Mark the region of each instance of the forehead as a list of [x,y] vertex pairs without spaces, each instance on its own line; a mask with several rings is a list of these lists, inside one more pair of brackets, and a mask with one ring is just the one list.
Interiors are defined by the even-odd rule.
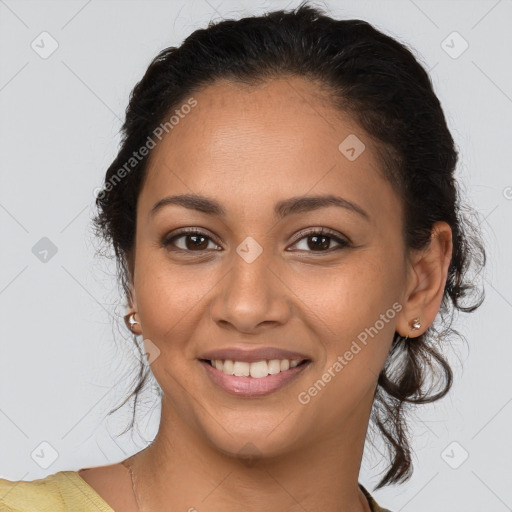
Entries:
[[[297,77],[287,77],[270,81],[257,86],[220,81],[192,94],[196,105],[186,111],[152,151],[146,182],[140,198],[143,207],[151,208],[152,204],[167,193],[201,193],[217,199],[233,209],[247,208],[249,200],[270,198],[273,202],[286,197],[311,193],[339,193],[361,203],[372,203],[377,208],[384,205],[393,193],[387,180],[382,177],[372,143],[366,134],[350,116],[335,109],[327,93],[316,84]],[[355,159],[350,159],[342,152],[352,145],[357,151]]]

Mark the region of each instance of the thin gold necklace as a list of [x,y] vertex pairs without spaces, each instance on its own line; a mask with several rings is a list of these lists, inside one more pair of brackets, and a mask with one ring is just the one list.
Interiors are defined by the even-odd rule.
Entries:
[[129,470],[131,481],[133,495],[137,505],[137,511],[142,512],[143,510],[140,504],[135,488],[135,479],[133,471],[132,466],[128,461],[129,460],[126,460],[121,463]]
[[[132,491],[137,505],[137,509],[139,512],[143,512],[143,510],[141,506],[135,490],[135,480],[134,473],[132,467],[132,466],[128,461],[129,459],[122,461],[122,464],[129,470],[131,481],[132,487]],[[373,506],[370,502],[370,500],[366,497],[366,493],[365,496],[365,505],[368,505],[368,507],[372,512],[373,510]]]

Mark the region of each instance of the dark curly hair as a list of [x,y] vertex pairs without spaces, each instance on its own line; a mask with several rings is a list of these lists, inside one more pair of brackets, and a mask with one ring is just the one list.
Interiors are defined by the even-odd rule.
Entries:
[[[144,183],[149,155],[139,157],[128,171],[125,165],[140,148],[144,147],[152,133],[193,93],[222,78],[254,85],[276,77],[299,76],[311,80],[327,91],[334,107],[350,115],[364,129],[375,145],[381,169],[396,191],[403,205],[404,240],[408,249],[422,249],[429,244],[433,223],[446,221],[452,229],[453,252],[438,317],[441,329],[431,325],[425,333],[409,342],[395,332],[390,352],[379,377],[370,419],[377,427],[386,442],[390,465],[376,488],[407,481],[413,473],[406,417],[410,405],[434,402],[447,394],[453,382],[452,370],[442,353],[445,337],[459,332],[451,327],[455,310],[471,312],[482,304],[485,292],[472,282],[485,265],[486,253],[479,232],[479,223],[469,218],[478,213],[462,202],[454,177],[458,154],[428,73],[406,46],[359,19],[335,20],[317,8],[303,2],[293,10],[279,10],[237,20],[226,19],[195,31],[179,46],[164,49],[153,59],[143,77],[132,91],[126,113],[119,152],[107,171],[104,184],[96,199],[98,213],[93,219],[95,231],[115,252],[118,281],[130,305],[129,279],[132,271],[137,199]],[[138,377],[132,392],[116,410],[135,395],[135,407],[129,428],[133,428],[138,396],[150,372],[147,362],[141,356]],[[467,275],[474,266],[473,279]]]

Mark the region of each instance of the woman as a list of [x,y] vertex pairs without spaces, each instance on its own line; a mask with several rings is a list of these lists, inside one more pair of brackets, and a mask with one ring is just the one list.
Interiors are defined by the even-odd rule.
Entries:
[[[262,510],[383,511],[358,479],[368,425],[371,419],[388,444],[390,466],[376,488],[406,481],[413,473],[403,406],[435,401],[449,392],[453,373],[437,347],[435,320],[449,333],[448,312],[454,309],[473,311],[482,301],[462,307],[473,288],[464,277],[473,262],[485,264],[485,252],[471,223],[462,216],[454,174],[458,154],[428,75],[405,46],[360,20],[335,20],[305,3],[293,11],[275,11],[263,16],[223,21],[192,33],[179,48],[166,48],[155,58],[130,97],[120,151],[107,172],[97,203],[96,228],[115,249],[120,277],[128,302],[127,327],[143,342],[150,369],[161,390],[162,411],[158,435],[148,447],[118,464],[58,473],[32,482],[0,482],[0,495],[8,511],[35,510],[44,503],[54,511],[71,509],[128,512],[172,510]],[[438,386],[425,386],[432,376],[438,378]],[[147,372],[133,393],[137,396]]]

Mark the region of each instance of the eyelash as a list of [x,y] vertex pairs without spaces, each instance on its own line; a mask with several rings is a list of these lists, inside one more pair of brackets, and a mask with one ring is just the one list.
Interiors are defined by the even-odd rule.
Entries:
[[[337,247],[317,252],[321,254],[331,253],[351,246],[350,242],[340,237],[333,231],[327,228],[322,228],[314,230],[314,229],[300,231],[296,239],[293,243],[293,246],[304,238],[311,236],[324,236],[334,241],[340,245]],[[185,228],[175,234],[171,237],[164,237],[162,244],[165,248],[172,246],[174,241],[187,235],[199,235],[204,237],[219,245],[206,233],[194,228]],[[207,251],[207,249],[196,251],[178,248],[168,249],[176,252],[193,253],[201,254]],[[306,251],[305,252],[315,253],[318,251]]]

